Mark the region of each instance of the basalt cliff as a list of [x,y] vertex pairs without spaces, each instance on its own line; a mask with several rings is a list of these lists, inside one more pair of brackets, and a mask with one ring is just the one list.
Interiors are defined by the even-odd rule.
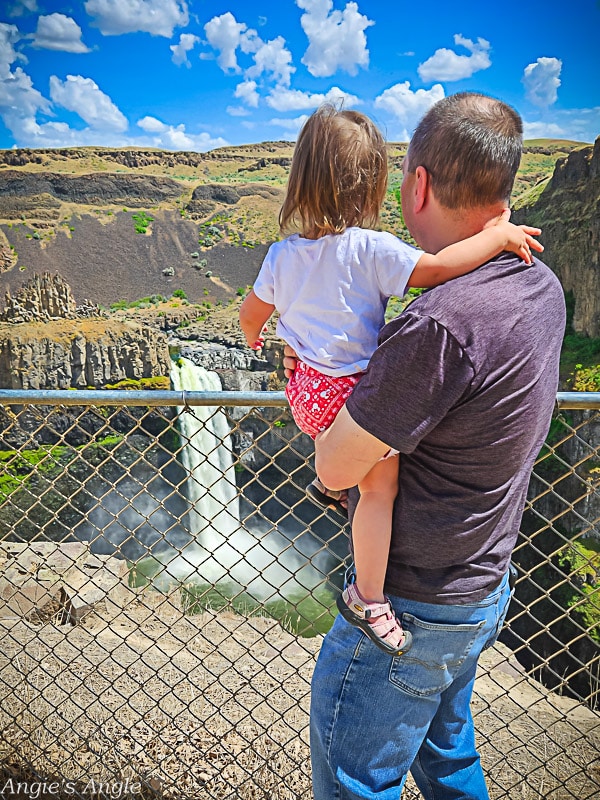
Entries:
[[543,258],[557,274],[566,292],[572,292],[575,302],[573,326],[578,333],[594,338],[600,338],[600,137],[595,144],[577,149],[557,161],[553,174],[523,195],[513,216],[513,221],[537,225],[543,229],[541,240],[545,247]]
[[170,360],[166,337],[143,322],[111,319],[88,300],[78,307],[69,287],[60,276],[45,273],[34,277],[13,297],[8,291],[5,300],[5,309],[0,316],[0,387],[11,389],[45,389],[96,388],[126,380],[136,380],[168,374]]

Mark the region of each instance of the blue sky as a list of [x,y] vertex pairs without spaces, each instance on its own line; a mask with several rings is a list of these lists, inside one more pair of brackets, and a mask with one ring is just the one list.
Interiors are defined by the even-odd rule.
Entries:
[[551,137],[593,142],[600,132],[600,0],[576,0],[572,3],[506,0],[493,4],[480,0],[415,2],[375,0],[148,0],[86,0],[80,3],[56,0],[4,0],[0,16],[0,147],[143,146],[204,151],[224,145],[295,138],[304,118],[325,99],[339,100],[374,117],[390,141],[407,141],[419,118],[438,98],[463,90],[484,91],[513,105],[523,115],[526,138]]

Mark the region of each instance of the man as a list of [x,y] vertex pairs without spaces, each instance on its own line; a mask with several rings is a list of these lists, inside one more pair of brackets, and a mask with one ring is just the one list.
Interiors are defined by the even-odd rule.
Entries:
[[[510,600],[508,572],[532,466],[546,436],[557,390],[559,352],[565,325],[564,295],[554,274],[536,258],[531,266],[506,252],[467,275],[425,293],[381,331],[380,344],[367,371],[331,427],[318,438],[316,468],[321,481],[332,490],[355,485],[391,447],[400,452],[399,493],[395,504],[392,540],[385,587],[404,629],[412,633],[412,648],[402,656],[391,659],[339,615],[325,640],[312,678],[311,747],[315,800],[398,800],[409,770],[426,800],[483,800],[489,797],[475,744],[470,704],[478,657],[497,637]],[[405,222],[420,247],[431,253],[472,235],[501,214],[508,203],[522,149],[522,124],[517,112],[499,101],[478,94],[459,94],[442,99],[424,117],[411,140],[404,168],[402,203]]]

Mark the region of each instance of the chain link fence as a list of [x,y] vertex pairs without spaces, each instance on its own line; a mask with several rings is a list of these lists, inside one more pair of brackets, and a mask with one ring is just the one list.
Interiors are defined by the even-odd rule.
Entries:
[[[119,797],[263,800],[307,800],[311,799],[308,734],[310,680],[322,636],[331,624],[347,556],[347,525],[337,514],[314,505],[304,492],[313,473],[312,442],[295,428],[282,393],[186,392],[20,392],[0,392],[0,795],[19,797]],[[519,576],[508,622],[499,643],[483,656],[473,702],[479,744],[492,798],[600,799],[600,412],[600,395],[560,395],[550,434],[536,465],[515,557]],[[403,798],[420,797],[409,779]]]

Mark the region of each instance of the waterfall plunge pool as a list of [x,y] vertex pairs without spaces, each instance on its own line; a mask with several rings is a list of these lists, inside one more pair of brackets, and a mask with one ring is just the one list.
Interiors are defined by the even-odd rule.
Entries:
[[[183,610],[188,613],[229,608],[243,615],[267,615],[279,621],[285,629],[302,636],[312,636],[327,632],[335,616],[335,587],[340,585],[344,556],[327,546],[327,535],[316,534],[296,517],[288,514],[282,521],[269,519],[247,500],[237,487],[234,457],[228,420],[222,408],[198,406],[179,410],[179,430],[182,447],[179,458],[187,476],[182,492],[187,499],[187,509],[181,520],[188,535],[183,543],[181,527],[177,526],[165,534],[162,544],[150,555],[138,559],[130,571],[133,586],[150,585],[163,592],[179,591]],[[221,392],[221,381],[216,373],[207,371],[184,358],[179,358],[172,365],[171,380],[175,390]],[[327,519],[320,524],[330,527],[332,538],[339,539],[339,527]]]

